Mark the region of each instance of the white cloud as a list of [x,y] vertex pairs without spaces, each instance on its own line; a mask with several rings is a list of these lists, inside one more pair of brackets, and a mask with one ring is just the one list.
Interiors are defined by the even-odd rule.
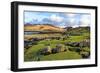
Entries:
[[76,24],[75,23],[76,17],[75,16],[77,15],[72,13],[68,14],[67,12],[66,16],[67,16],[69,21],[68,21],[70,25]]
[[75,28],[80,26],[79,25],[74,25],[71,27]]
[[77,14],[71,14],[73,13],[68,14],[67,12],[66,16],[71,17],[71,18],[75,16]]
[[59,22],[63,21],[63,18],[59,16],[53,14],[53,15],[50,16],[50,19],[53,21]]
[[89,26],[90,24],[90,19],[91,21],[90,16],[91,15],[82,15],[81,20],[80,18],[81,25],[79,26]]
[[61,23],[61,25],[60,23],[58,27],[63,28],[68,27],[64,24],[66,23]]
[[75,18],[70,18],[70,23],[74,23],[75,22]]

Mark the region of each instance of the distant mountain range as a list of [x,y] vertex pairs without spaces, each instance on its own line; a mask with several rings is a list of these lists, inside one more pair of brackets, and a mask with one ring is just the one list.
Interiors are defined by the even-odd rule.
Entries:
[[33,25],[29,24],[25,24],[24,27],[24,31],[46,31],[59,32],[64,32],[66,30],[64,29],[59,27],[53,26],[55,25],[45,24],[35,24]]
[[90,27],[78,27],[74,28],[70,27],[61,28],[53,25],[51,24],[33,24],[35,25],[29,24],[25,24],[24,27],[24,31],[41,31],[45,32],[43,31],[48,32],[63,32],[67,30],[70,31],[76,31],[89,30],[90,32]]

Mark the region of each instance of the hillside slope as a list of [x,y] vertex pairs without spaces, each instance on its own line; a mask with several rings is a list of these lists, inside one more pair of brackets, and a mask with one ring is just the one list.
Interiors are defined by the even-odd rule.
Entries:
[[24,31],[53,31],[64,32],[65,30],[65,29],[51,25],[48,25],[44,24],[42,25],[24,25]]

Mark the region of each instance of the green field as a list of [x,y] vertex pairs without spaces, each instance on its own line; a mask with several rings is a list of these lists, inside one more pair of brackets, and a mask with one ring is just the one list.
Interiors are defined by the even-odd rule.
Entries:
[[[27,52],[25,54],[25,61],[33,61],[35,57],[36,52],[39,52],[37,51],[45,47],[46,44],[52,44],[50,45],[52,49],[53,48],[55,47],[57,43],[62,43],[62,44],[68,40],[63,41],[59,40],[55,40],[49,41],[48,42],[44,40],[42,42],[41,40],[38,44],[38,45],[33,46],[27,50]],[[67,52],[64,52],[53,54],[48,55],[44,56],[41,57],[41,60],[58,60],[71,59],[80,59],[81,57],[78,53],[70,51],[65,51]]]
[[[48,34],[43,35],[45,34],[42,35],[42,34],[39,36],[39,34],[34,34],[28,37],[44,37],[45,35],[45,37],[58,36],[62,37],[65,36],[67,39],[63,39],[65,40],[61,39],[57,40],[57,39],[41,40],[36,43],[38,44],[33,45],[27,49],[25,47],[24,54],[24,61],[27,61],[25,62],[29,61],[44,61],[59,60],[63,60],[78,59],[82,59],[83,58],[81,54],[79,53],[82,53],[82,55],[85,51],[86,55],[89,51],[90,53],[90,48],[86,46],[87,47],[75,47],[67,45],[64,45],[66,43],[73,42],[80,42],[86,39],[89,39],[90,37],[90,32],[86,29],[81,29],[81,31],[76,29],[75,30],[71,30],[71,31],[66,33],[66,34],[73,33],[78,33],[81,35],[69,35],[69,37],[67,38],[65,35],[59,34],[53,34],[52,35],[50,34],[51,35]],[[67,47],[67,51],[56,53],[53,54],[53,53],[46,55],[37,55],[38,52],[46,47],[46,45],[47,45],[50,44],[51,49],[56,47],[57,44],[62,44],[63,45],[65,46],[63,47]],[[83,49],[83,50],[79,52],[73,51],[76,49],[74,48],[79,48]],[[70,50],[71,47],[72,50]],[[39,60],[38,59],[39,57]]]

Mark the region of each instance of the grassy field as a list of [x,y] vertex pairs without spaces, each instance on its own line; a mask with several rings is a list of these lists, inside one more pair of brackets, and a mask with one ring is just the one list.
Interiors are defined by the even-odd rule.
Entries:
[[[38,56],[37,53],[38,51],[46,47],[47,43],[48,45],[49,43],[51,48],[55,48],[57,44],[64,44],[70,42],[79,42],[84,40],[85,39],[89,38],[90,36],[90,32],[88,32],[84,30],[82,31],[84,32],[80,32],[83,34],[79,35],[75,35],[77,36],[71,35],[70,35],[68,39],[62,40],[64,39],[56,40],[58,39],[48,40],[44,40],[38,41],[36,45],[32,45],[31,47],[27,49],[25,47],[24,56],[24,61],[27,61],[25,62],[30,61],[37,61],[37,59],[39,56],[40,60],[40,61],[44,61],[59,60],[63,60],[78,59],[82,59],[82,57],[78,52],[74,51],[66,50],[68,51],[56,53],[54,54],[44,55],[40,55]],[[37,34],[29,36],[30,37],[41,37],[45,36],[49,37],[52,36],[56,36],[56,35],[62,37],[60,36],[64,37],[62,35],[58,34],[53,34],[55,35],[52,34],[49,35],[47,34],[44,35],[44,34],[40,36],[39,36],[40,34],[35,35]],[[89,47],[85,47],[83,48],[85,52],[90,52],[90,48]],[[70,46],[66,45],[65,47],[70,48],[68,47],[72,47]],[[75,49],[74,48],[74,47],[71,48]],[[75,34],[75,31],[74,32]]]
[[43,56],[41,59],[41,61],[49,60],[47,61],[54,60],[65,60],[69,59],[67,60],[74,59],[81,59],[82,58],[78,53],[70,51],[66,51],[68,52],[63,52],[55,54],[51,54],[47,56]]
[[[54,54],[52,54],[44,56],[41,57],[41,61],[50,60],[59,60],[72,59],[81,59],[81,57],[78,53],[71,51],[68,50],[68,51]],[[25,54],[25,61],[31,61],[35,60],[36,52],[39,52],[37,51],[45,47],[45,45],[43,44],[38,44],[40,45],[31,46],[33,47],[29,48]],[[56,44],[52,44],[51,47],[54,48]],[[42,42],[45,43],[47,42]],[[55,43],[55,42],[54,41],[54,43]]]

